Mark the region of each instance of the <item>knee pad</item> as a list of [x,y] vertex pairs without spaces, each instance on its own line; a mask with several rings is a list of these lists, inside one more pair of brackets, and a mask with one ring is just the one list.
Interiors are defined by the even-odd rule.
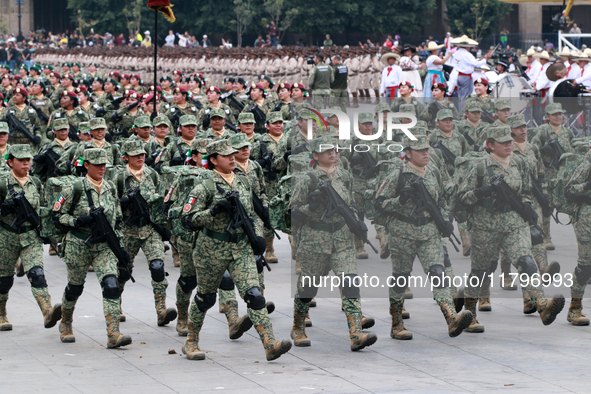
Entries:
[[120,290],[118,280],[116,276],[112,274],[109,274],[104,277],[101,282],[103,298],[108,299],[113,299],[111,300],[119,299],[120,295]]
[[149,267],[151,274],[152,279],[156,282],[162,282],[165,278],[166,274],[164,268],[164,263],[162,260],[156,259],[158,260],[153,260],[149,262]]
[[393,291],[397,294],[399,294],[404,293],[406,289],[409,285],[409,282],[410,272],[408,273],[401,273],[393,274],[392,278],[395,280],[391,283],[391,287]]
[[298,290],[298,295],[297,293],[298,299],[299,297],[302,302],[310,302],[316,295],[318,291],[318,287],[313,286],[312,280],[308,281],[302,279],[298,279],[302,281],[302,286]]
[[537,272],[537,265],[534,259],[530,256],[523,256],[518,259],[517,264],[516,264],[518,268],[520,268],[522,272],[527,274],[528,275],[532,275]]
[[32,287],[37,288],[45,288],[47,287],[47,283],[45,277],[43,268],[39,266],[34,266],[36,267],[33,267],[28,271],[27,276],[30,282]]
[[491,264],[489,268],[489,273],[494,273],[496,270],[498,266],[498,260],[494,260],[496,261],[491,262]]
[[348,274],[344,276],[344,280],[341,286],[342,294],[345,298],[354,299],[360,298],[360,291],[359,287],[355,286],[354,279],[359,276],[356,274]]
[[217,293],[212,293],[202,294],[198,292],[197,293],[194,298],[194,300],[198,308],[201,312],[205,312],[215,305]]
[[14,276],[8,276],[6,277],[0,277],[0,294],[7,294],[13,285],[14,281]]
[[247,304],[247,307],[254,310],[258,310],[263,309],[266,305],[266,301],[259,287],[253,287],[246,292],[244,299]]
[[234,282],[229,272],[226,270],[223,275],[222,279],[220,283],[219,288],[223,290],[234,290],[235,287]]
[[584,266],[578,265],[575,269],[575,273],[576,279],[578,284],[582,286],[586,284],[587,282],[591,277],[591,266]]
[[443,246],[444,262],[444,267],[451,267],[451,260],[446,246]]
[[192,276],[186,277],[180,276],[177,282],[181,288],[183,292],[190,295],[195,288],[197,287],[197,280],[196,276]]
[[443,266],[439,264],[430,267],[427,274],[432,278],[436,277],[438,278],[438,282],[437,286],[434,286],[434,288],[443,288],[444,286],[445,271]]
[[540,231],[534,227],[530,227],[531,242],[532,246],[536,245],[541,244],[544,242],[543,237]]
[[71,301],[76,301],[82,293],[84,288],[84,285],[74,285],[70,283],[68,283],[65,289],[65,296],[66,300]]

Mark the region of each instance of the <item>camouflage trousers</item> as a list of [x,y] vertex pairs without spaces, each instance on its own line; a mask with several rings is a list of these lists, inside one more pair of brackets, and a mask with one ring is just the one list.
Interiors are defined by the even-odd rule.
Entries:
[[[251,246],[246,238],[236,243],[221,241],[200,233],[197,238],[193,254],[193,260],[197,277],[197,293],[190,309],[189,319],[198,332],[203,324],[207,310],[203,311],[198,307],[197,302],[203,303],[202,295],[213,294],[217,292],[225,271],[228,270],[242,299],[244,299],[247,291],[255,287],[259,287],[259,279],[254,256]],[[272,334],[272,328],[266,308],[258,309],[247,308],[248,314],[255,328],[260,325],[266,327]]]
[[[139,232],[139,236],[137,232],[126,232],[124,227],[123,236],[123,245],[130,255],[131,259],[131,264],[129,268],[133,270],[135,258],[141,248],[144,253],[148,263],[154,260],[160,260],[164,261],[164,247],[161,236],[150,226],[150,227]],[[168,286],[168,282],[166,278],[163,279],[165,280],[158,282],[151,280],[152,289],[154,294],[163,294],[166,298],[166,290]],[[124,292],[125,282],[119,282],[121,292]]]
[[[39,267],[43,268],[43,252],[42,241],[37,235],[33,235],[29,232],[24,234],[17,234],[0,228],[0,245],[2,245],[2,256],[0,259],[0,278],[13,278],[17,261],[20,257],[25,273],[28,273],[31,268],[35,267]],[[33,295],[36,300],[41,296],[48,296],[47,286],[43,287],[30,287]],[[6,301],[9,297],[8,291],[4,294],[0,293],[0,301]],[[31,242],[31,237],[33,237],[34,242]]]
[[[446,269],[442,240],[439,238],[427,241],[407,238],[395,237],[389,234],[388,241],[392,266],[392,277],[396,279],[396,283],[388,283],[390,304],[393,307],[403,302],[405,289],[408,287],[408,278],[405,287],[402,277],[409,278],[412,271],[414,261],[417,256],[425,274],[428,274],[431,267],[438,265],[444,268],[447,277],[449,271],[453,279],[453,272]],[[433,298],[440,306],[443,302],[450,304],[452,300],[450,287],[448,282],[444,280],[444,286],[434,287],[433,292]],[[448,268],[451,269],[451,263]]]
[[[66,263],[67,269],[68,285],[84,285],[89,266],[92,265],[95,271],[97,279],[102,286],[103,278],[107,275],[113,275],[118,276],[118,264],[117,259],[106,243],[102,243],[88,246],[81,240],[67,240],[62,244],[63,258]],[[120,311],[119,298],[115,299],[111,299],[103,297],[103,311],[106,318],[110,314],[114,319],[118,319],[120,315]],[[63,292],[62,305],[64,309],[71,310],[75,307],[77,300],[71,301],[66,298],[66,291]]]
[[573,278],[573,285],[570,290],[578,297],[582,297],[586,288],[588,279],[591,275],[591,206],[584,204],[574,224],[574,228],[578,246],[578,256],[577,265],[574,271]]
[[329,89],[315,89],[311,91],[311,93],[313,104],[316,109],[323,109],[328,108],[329,98],[330,98],[331,90]]
[[[489,229],[471,229],[470,234],[472,248],[470,253],[471,263],[471,275],[477,276],[479,280],[467,281],[465,292],[465,298],[478,298],[481,293],[482,286],[488,282],[482,276],[487,276],[494,271],[497,265],[498,257],[501,250],[505,252],[508,259],[517,270],[520,276],[523,272],[522,266],[517,265],[519,258],[527,256],[532,257],[531,244],[531,236],[529,226],[525,224],[520,228],[504,231],[497,231]],[[533,281],[522,281],[521,286],[524,297],[532,290],[536,290],[538,295],[544,298],[544,293],[541,286],[534,287],[531,283]]]
[[179,282],[193,281],[197,283],[195,266],[193,260],[193,254],[194,238],[198,234],[187,233],[187,234],[176,235],[176,244],[178,251],[180,266],[180,276],[176,286],[176,295],[177,303],[182,306],[187,307],[190,305],[190,300],[192,292],[186,293],[183,289]]
[[346,113],[346,106],[348,102],[348,94],[347,89],[332,89],[330,92],[330,105],[332,106],[336,106],[340,107],[341,110]]
[[[226,305],[230,302],[237,302],[236,292],[235,289],[229,290],[225,290],[220,288],[218,289],[219,301],[219,305],[222,306]],[[264,295],[265,286],[264,283],[264,271],[258,274],[259,286]]]

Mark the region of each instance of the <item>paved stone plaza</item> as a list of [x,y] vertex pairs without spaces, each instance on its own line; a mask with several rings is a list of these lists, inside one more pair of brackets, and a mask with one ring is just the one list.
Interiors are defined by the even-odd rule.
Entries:
[[[133,336],[133,344],[121,350],[107,350],[100,286],[94,273],[89,273],[84,292],[75,310],[74,329],[76,344],[61,344],[57,327],[44,330],[40,313],[32,297],[26,278],[16,278],[7,307],[13,331],[0,333],[0,393],[170,393],[175,392],[294,393],[485,392],[501,391],[541,393],[589,392],[591,328],[570,326],[566,321],[569,295],[566,291],[567,305],[554,324],[545,328],[537,315],[522,315],[521,291],[501,291],[496,283],[492,293],[493,312],[480,312],[479,321],[487,328],[484,334],[464,333],[456,338],[449,338],[443,317],[427,291],[415,290],[415,298],[405,304],[412,317],[404,323],[415,336],[412,341],[397,341],[389,337],[390,322],[386,288],[381,298],[362,299],[363,314],[376,318],[376,325],[371,329],[379,338],[376,345],[356,353],[350,351],[346,321],[338,299],[318,298],[318,307],[311,309],[313,327],[306,329],[313,345],[308,348],[293,348],[288,354],[273,362],[267,362],[257,333],[253,328],[238,341],[229,340],[225,316],[217,312],[217,305],[209,311],[201,336],[200,345],[207,357],[205,361],[189,361],[180,353],[184,338],[177,336],[174,325],[157,327],[148,267],[144,255],[139,255],[134,273],[137,283],[128,285],[123,295],[123,309],[128,321],[121,324],[121,332]],[[276,248],[280,263],[272,266],[272,272],[266,274],[266,298],[275,302],[277,309],[271,316],[278,338],[289,338],[293,310],[292,267],[287,237],[282,237]],[[561,262],[563,273],[572,273],[576,262],[577,248],[572,227],[553,225],[553,237],[557,250],[549,253],[550,259]],[[51,295],[58,301],[66,284],[66,267],[58,257],[49,257],[46,250],[45,265]],[[169,273],[168,305],[174,306],[174,285],[180,270],[173,267],[171,255],[167,252],[167,269]],[[458,254],[448,245],[457,276],[469,271],[469,259]],[[370,253],[370,260],[363,264],[382,265],[383,272],[388,273],[390,262]],[[244,303],[240,303],[241,314],[247,312]],[[418,274],[420,269],[417,261],[414,274]]]

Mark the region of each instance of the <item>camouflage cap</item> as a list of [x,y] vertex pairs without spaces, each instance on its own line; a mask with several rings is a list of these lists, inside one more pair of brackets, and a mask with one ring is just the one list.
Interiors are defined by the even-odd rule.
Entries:
[[248,146],[248,147],[252,147],[251,143],[250,143],[247,135],[243,133],[239,133],[241,134],[236,134],[232,136],[230,140],[231,144],[234,149],[239,149]]
[[414,105],[410,104],[403,104],[399,106],[399,112],[404,113],[410,113],[416,116],[416,109]]
[[146,154],[146,152],[144,148],[144,142],[143,142],[139,140],[131,140],[126,142],[123,146],[123,153],[129,156],[137,156],[142,154]]
[[98,148],[91,148],[93,149],[88,149],[84,151],[83,158],[84,162],[87,162],[94,165],[108,164],[108,159],[106,150]]
[[388,104],[384,103],[380,103],[375,107],[374,111],[377,115],[377,113],[386,112],[392,112]]
[[104,128],[106,129],[107,127],[106,123],[104,118],[103,118],[97,117],[99,118],[92,118],[89,122],[89,128],[90,130],[94,130]]
[[358,123],[373,123],[374,118],[374,114],[370,112],[363,112],[358,114]]
[[561,103],[552,103],[554,104],[547,105],[545,109],[545,113],[550,115],[558,113],[562,113],[566,112],[562,109],[562,107]]
[[58,130],[69,129],[69,122],[67,118],[58,118],[53,120],[53,130]]
[[0,121],[0,133],[9,133],[9,127],[7,123],[2,121]]
[[202,154],[206,154],[207,152],[207,146],[211,141],[212,140],[204,139],[194,139],[191,144],[190,148],[192,152],[198,152]]
[[428,123],[426,121],[422,120],[417,120],[415,127],[419,127],[421,128],[428,129]]
[[207,154],[209,156],[216,154],[220,155],[225,156],[237,153],[237,151],[230,145],[230,140],[226,139],[221,139],[223,140],[219,140],[209,143],[206,148]]
[[[309,142],[309,147],[312,152],[317,153],[321,153],[330,149],[334,149],[335,145],[332,139],[329,135],[324,135],[324,136],[314,139]],[[373,113],[372,116],[373,118]]]
[[513,139],[511,135],[511,131],[509,127],[493,127],[488,130],[487,135],[487,139],[492,139],[500,143],[504,143],[509,141],[513,141]]
[[510,101],[506,99],[502,99],[495,102],[495,110],[500,110],[509,109],[511,108]]
[[453,118],[453,114],[452,110],[448,109],[442,109],[437,112],[437,120],[440,120]]
[[180,117],[179,122],[180,126],[187,126],[192,125],[197,126],[197,121],[195,116],[193,115],[184,115]]
[[240,113],[238,117],[238,122],[239,124],[256,123],[254,118],[254,114],[250,112],[242,112],[244,113]]
[[[416,125],[415,127],[409,129],[409,130],[414,136],[423,135],[427,136],[427,128],[426,126],[424,127]],[[404,136],[402,137],[406,139],[406,135],[402,135]]]
[[417,140],[406,139],[406,144],[405,149],[418,150],[428,149],[430,147],[427,136],[422,134],[415,134]]
[[90,132],[89,128],[90,126],[90,122],[80,122],[78,128],[79,133],[84,134],[89,134]]
[[148,127],[152,127],[152,125],[149,116],[140,116],[134,119],[134,126],[140,128]]
[[516,114],[518,115],[513,115],[507,118],[506,123],[513,129],[523,126],[527,125],[526,124],[525,118],[523,114]]
[[13,156],[18,159],[28,159],[26,158],[32,159],[33,155],[31,151],[31,146],[28,144],[16,144],[18,145],[13,145],[10,147],[9,154]]
[[279,122],[279,121],[283,122],[283,117],[281,112],[277,111],[273,111],[268,113],[267,112],[266,121],[266,122],[271,123]]
[[482,112],[482,108],[480,103],[476,100],[468,100],[464,107],[464,111],[473,112]]
[[159,126],[165,124],[169,127],[171,127],[171,125],[169,119],[164,115],[159,115],[155,117],[153,121],[153,125],[154,127]]
[[220,117],[221,118],[226,119],[226,113],[224,109],[223,108],[219,108],[217,109],[212,109],[210,113],[210,118],[216,117]]

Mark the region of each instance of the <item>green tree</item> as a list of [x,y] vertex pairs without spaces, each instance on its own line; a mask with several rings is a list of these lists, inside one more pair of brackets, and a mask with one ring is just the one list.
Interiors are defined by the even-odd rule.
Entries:
[[293,31],[298,33],[307,34],[313,33],[321,35],[342,33],[346,29],[350,29],[353,20],[359,9],[359,3],[351,0],[327,0],[320,2],[316,0],[303,0],[297,3],[300,11],[297,21],[293,26]]
[[[276,40],[280,43],[284,36],[286,31],[292,24],[296,18],[300,13],[300,8],[296,7],[294,2],[287,0],[264,0],[263,8],[270,15],[270,19],[275,22],[278,34]],[[263,18],[262,22],[266,27],[267,23],[267,18]]]
[[436,7],[436,0],[389,0],[383,1],[375,0],[371,0],[363,3],[363,7],[360,7],[358,13],[353,20],[353,27],[365,33],[393,33],[405,35],[409,35],[417,32],[425,25],[430,22],[429,14],[432,14]]
[[127,26],[129,34],[129,37],[135,37],[134,31],[141,29],[140,28],[142,16],[142,10],[145,6],[145,5],[143,0],[132,0],[131,4],[127,7],[123,9],[122,13],[123,13],[127,21]]
[[147,8],[146,3],[141,0],[68,0],[68,8],[72,10],[72,18],[73,22],[79,25],[81,21],[89,21],[96,22],[93,26],[96,32],[102,34],[106,32],[115,33],[119,33],[128,32],[129,28],[128,21],[122,14],[125,9],[129,10],[136,6],[138,1],[142,4],[139,10],[141,17],[133,19],[139,24],[134,29],[140,29],[139,22],[143,17],[144,20],[153,21],[153,11]]
[[230,23],[235,24],[236,28],[237,40],[237,47],[242,47],[242,36],[252,22],[253,19],[256,13],[252,6],[253,0],[234,0],[234,4],[235,6],[234,11],[236,15],[236,19]]
[[511,4],[503,3],[498,0],[446,0],[447,10],[447,21],[451,28],[453,34],[465,34],[478,42],[481,38],[491,34],[498,26],[499,21],[510,12],[512,8]]

